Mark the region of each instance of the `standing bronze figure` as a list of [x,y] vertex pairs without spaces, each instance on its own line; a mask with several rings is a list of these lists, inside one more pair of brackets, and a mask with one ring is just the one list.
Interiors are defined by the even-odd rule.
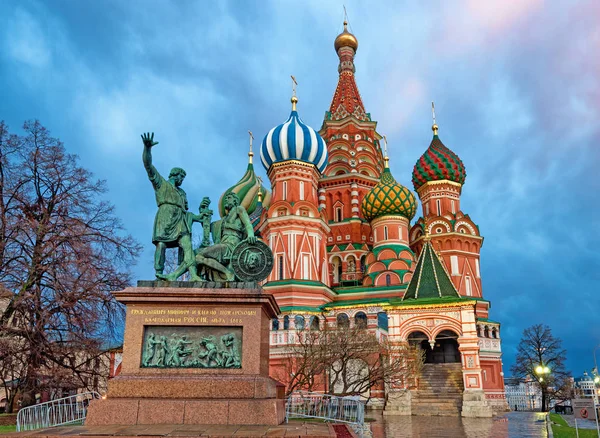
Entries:
[[187,211],[188,207],[186,192],[180,187],[186,175],[185,171],[181,168],[175,167],[170,172],[168,180],[164,179],[153,165],[152,160],[151,148],[158,144],[154,139],[154,134],[147,133],[142,135],[144,147],[142,159],[150,181],[155,191],[155,196],[158,209],[155,219],[152,240],[156,247],[154,262],[156,277],[165,280],[169,278],[164,274],[165,254],[167,248],[179,248],[179,267],[185,266],[189,270],[191,282],[200,280],[197,274],[191,237],[191,224],[197,217]]

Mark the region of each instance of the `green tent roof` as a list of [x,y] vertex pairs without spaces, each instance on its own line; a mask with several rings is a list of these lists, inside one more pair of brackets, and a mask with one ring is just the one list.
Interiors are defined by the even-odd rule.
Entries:
[[412,299],[426,299],[448,297],[460,297],[456,289],[438,256],[432,247],[430,241],[426,240],[416,266],[415,272],[409,284],[403,300]]

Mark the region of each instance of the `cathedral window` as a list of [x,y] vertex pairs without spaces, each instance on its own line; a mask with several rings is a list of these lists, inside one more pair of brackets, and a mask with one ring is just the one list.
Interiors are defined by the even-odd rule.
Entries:
[[477,278],[480,278],[480,269],[479,260],[477,259],[475,259],[476,274]]
[[336,319],[337,327],[340,328],[348,328],[349,326],[349,319],[348,315],[344,313],[341,313],[337,315]]
[[310,330],[315,331],[316,331],[320,330],[319,317],[317,316],[311,316],[310,321]]
[[388,230],[387,226],[384,226],[384,240],[386,240],[387,242],[388,238]]
[[296,330],[304,330],[305,326],[305,320],[303,316],[299,315],[297,315],[294,320]]
[[497,332],[495,327],[493,327],[491,332],[492,334],[492,338],[497,338]]
[[333,283],[337,285],[340,281],[341,277],[341,264],[342,266],[341,259],[338,257],[334,257],[332,261],[333,268],[332,273],[333,271]]
[[391,276],[390,274],[386,274],[386,286],[390,286],[391,284]]
[[402,227],[400,225],[398,228],[398,235],[400,240],[402,240],[403,235],[402,231]]
[[425,215],[427,215],[428,216],[430,212],[429,206],[428,202],[426,205],[425,203]]
[[300,208],[299,212],[301,216],[306,217],[310,216],[309,215],[309,212],[307,208]]
[[283,255],[278,255],[278,280],[283,280],[284,274],[284,260]]
[[336,222],[341,222],[343,219],[343,215],[342,208],[340,207],[336,207],[335,214],[336,218]]
[[441,214],[441,200],[439,199],[436,200],[437,211],[437,215],[440,216]]
[[364,274],[366,270],[366,255],[362,255],[360,259],[360,268],[362,273]]
[[285,330],[289,330],[289,316],[287,315],[284,316],[283,329]]
[[383,330],[388,330],[388,316],[386,312],[379,312],[377,315],[378,323],[378,327]]
[[481,326],[479,325],[476,326],[477,330],[477,336],[480,337],[482,336],[481,331]]
[[273,318],[272,323],[272,330],[275,331],[279,330],[279,320],[277,318]]
[[465,285],[466,295],[468,296],[472,296],[471,281],[471,280],[470,276],[466,276],[465,279]]
[[456,213],[455,208],[455,201],[453,200],[451,200],[451,210],[454,215]]
[[299,184],[300,186],[300,200],[304,200],[304,182],[301,181]]
[[488,338],[490,337],[489,334],[489,328],[490,327],[486,326],[484,328],[484,337]]
[[285,200],[287,200],[287,181],[284,181],[283,184],[283,195],[282,199]]
[[355,316],[355,326],[360,329],[366,329],[367,327],[367,315],[363,312],[358,312]]
[[308,254],[304,254],[303,253],[302,258],[303,279],[308,280],[310,279],[310,263],[309,256]]
[[460,275],[459,270],[458,260],[458,256],[454,255],[451,255],[450,257],[451,267],[451,274],[454,275]]

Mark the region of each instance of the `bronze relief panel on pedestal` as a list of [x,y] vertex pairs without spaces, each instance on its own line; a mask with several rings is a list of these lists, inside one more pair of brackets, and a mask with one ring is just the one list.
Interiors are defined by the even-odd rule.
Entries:
[[242,327],[202,326],[145,326],[142,348],[141,368],[237,368],[241,368],[242,358]]

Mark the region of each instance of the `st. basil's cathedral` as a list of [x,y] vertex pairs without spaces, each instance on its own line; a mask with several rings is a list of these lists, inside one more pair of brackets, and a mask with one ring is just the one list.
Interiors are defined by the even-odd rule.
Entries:
[[344,22],[344,31],[335,40],[334,46],[339,59],[339,80],[321,128],[318,132],[303,122],[298,113],[295,92],[292,98],[292,110],[287,120],[269,131],[260,145],[260,158],[271,184],[271,191],[264,187],[254,171],[253,154],[251,149],[247,171],[239,182],[225,192],[236,192],[250,215],[256,232],[273,251],[275,266],[262,288],[274,296],[282,312],[272,323],[270,337],[270,367],[273,377],[278,378],[287,358],[285,347],[294,342],[296,329],[360,325],[393,342],[418,343],[425,351],[425,363],[417,388],[371,388],[370,406],[384,408],[386,413],[488,416],[507,409],[502,370],[500,324],[489,318],[490,301],[484,300],[480,272],[480,252],[483,241],[478,225],[461,209],[461,191],[466,178],[465,166],[457,154],[443,144],[434,119],[432,140],[412,169],[412,184],[421,203],[423,215],[411,224],[417,211],[417,200],[413,193],[394,179],[383,139],[376,129],[377,123],[366,110],[356,84],[354,59],[359,42]]

